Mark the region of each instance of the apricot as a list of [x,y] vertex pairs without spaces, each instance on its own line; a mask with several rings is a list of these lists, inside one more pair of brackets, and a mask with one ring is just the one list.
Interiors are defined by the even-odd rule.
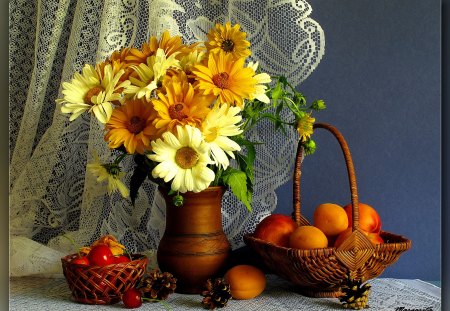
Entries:
[[248,299],[252,299],[256,297],[261,294],[264,290],[266,285],[266,278],[264,273],[259,269],[253,266],[249,265],[238,265],[228,270],[224,277],[226,281],[230,286],[231,295],[235,299],[244,300]]
[[[375,209],[371,206],[363,203],[358,203],[359,211],[359,228],[370,233],[379,233],[381,230],[381,219],[379,215]],[[352,204],[350,203],[345,206],[344,208],[348,216],[349,226],[353,225],[352,224]]]
[[330,203],[325,203],[319,205],[315,210],[313,216],[314,226],[318,228],[328,237],[337,235],[342,232],[348,228],[348,218],[346,212],[343,207],[336,204]]
[[291,248],[302,249],[307,249],[326,248],[328,245],[328,240],[325,234],[321,230],[316,227],[312,226],[299,226],[291,235],[289,241],[289,245]]
[[272,214],[263,219],[257,226],[253,236],[260,239],[267,241],[279,246],[288,247],[289,243],[289,238],[293,231],[297,228],[297,224],[295,222],[291,217],[281,214]]

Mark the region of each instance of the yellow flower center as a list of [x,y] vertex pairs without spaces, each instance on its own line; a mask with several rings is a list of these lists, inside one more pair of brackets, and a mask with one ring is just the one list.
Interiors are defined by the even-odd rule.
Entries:
[[178,149],[175,156],[175,161],[177,165],[184,169],[189,169],[193,167],[197,164],[199,158],[197,152],[193,149],[190,147],[183,147],[179,149]]
[[188,116],[183,112],[184,106],[184,104],[182,103],[177,103],[175,104],[170,106],[169,109],[169,116],[173,119],[179,120],[180,121],[186,118]]
[[218,136],[218,128],[216,127],[212,127],[214,128],[209,128],[207,133],[205,133],[205,141],[209,143],[210,142],[214,141]]
[[134,134],[137,134],[143,131],[146,125],[146,121],[140,117],[138,116],[135,116],[131,117],[127,126],[128,131]]
[[94,88],[90,89],[87,93],[84,98],[85,103],[89,104],[93,103],[91,101],[92,97],[97,95],[104,90],[102,87],[96,86]]
[[228,73],[224,72],[222,72],[218,74],[213,76],[212,79],[213,83],[218,87],[222,89],[227,89],[229,86],[229,77]]
[[232,52],[234,49],[234,42],[232,40],[228,39],[227,39],[223,41],[221,46],[223,51],[228,52]]

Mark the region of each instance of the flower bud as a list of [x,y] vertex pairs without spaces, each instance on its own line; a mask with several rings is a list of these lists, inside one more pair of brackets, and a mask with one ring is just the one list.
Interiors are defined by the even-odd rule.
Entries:
[[314,141],[312,139],[308,139],[307,141],[302,144],[304,151],[306,155],[309,155],[314,153],[316,149],[316,145]]
[[317,100],[312,103],[311,108],[317,111],[318,111],[322,110],[326,108],[325,102],[322,100]]

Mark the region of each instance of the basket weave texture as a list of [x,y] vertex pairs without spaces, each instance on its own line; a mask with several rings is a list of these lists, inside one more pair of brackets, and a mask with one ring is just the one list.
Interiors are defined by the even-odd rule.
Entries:
[[102,266],[88,266],[70,263],[77,258],[78,254],[72,254],[61,258],[64,275],[71,291],[73,300],[81,303],[90,304],[113,304],[120,301],[122,293],[128,289],[135,286],[139,281],[145,272],[148,262],[148,258],[143,255],[135,254],[131,255],[132,261],[125,263],[121,263]]
[[[411,241],[402,236],[383,231],[380,234],[385,243],[377,245],[372,244],[365,234],[359,228],[359,218],[358,195],[354,166],[348,146],[342,134],[332,125],[321,123],[316,123],[313,128],[322,128],[332,133],[339,143],[344,155],[350,186],[352,209],[352,234],[337,248],[331,247],[308,250],[302,250],[278,246],[254,237],[250,233],[244,236],[245,243],[261,257],[265,265],[275,273],[295,284],[298,291],[305,295],[315,297],[337,297],[341,295],[340,286],[349,277],[364,282],[378,276],[389,266],[396,262],[401,254],[411,247]],[[300,197],[300,184],[302,157],[303,149],[299,143],[297,150],[294,175],[293,201],[294,209],[293,217],[298,226],[311,225],[301,214]]]

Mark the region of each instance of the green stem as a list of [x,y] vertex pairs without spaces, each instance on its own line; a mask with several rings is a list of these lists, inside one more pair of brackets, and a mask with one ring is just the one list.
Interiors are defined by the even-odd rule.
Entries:
[[62,236],[69,240],[74,247],[75,248],[77,249],[77,253],[80,258],[82,257],[80,251],[80,249],[76,244],[74,240],[68,236],[65,235],[67,234],[63,234]]
[[220,167],[218,167],[218,169],[215,175],[215,178],[212,184],[212,186],[217,186],[219,185],[219,181],[223,172],[223,169]]
[[125,153],[123,153],[119,156],[118,156],[114,162],[114,164],[118,165],[128,154],[124,152]]

